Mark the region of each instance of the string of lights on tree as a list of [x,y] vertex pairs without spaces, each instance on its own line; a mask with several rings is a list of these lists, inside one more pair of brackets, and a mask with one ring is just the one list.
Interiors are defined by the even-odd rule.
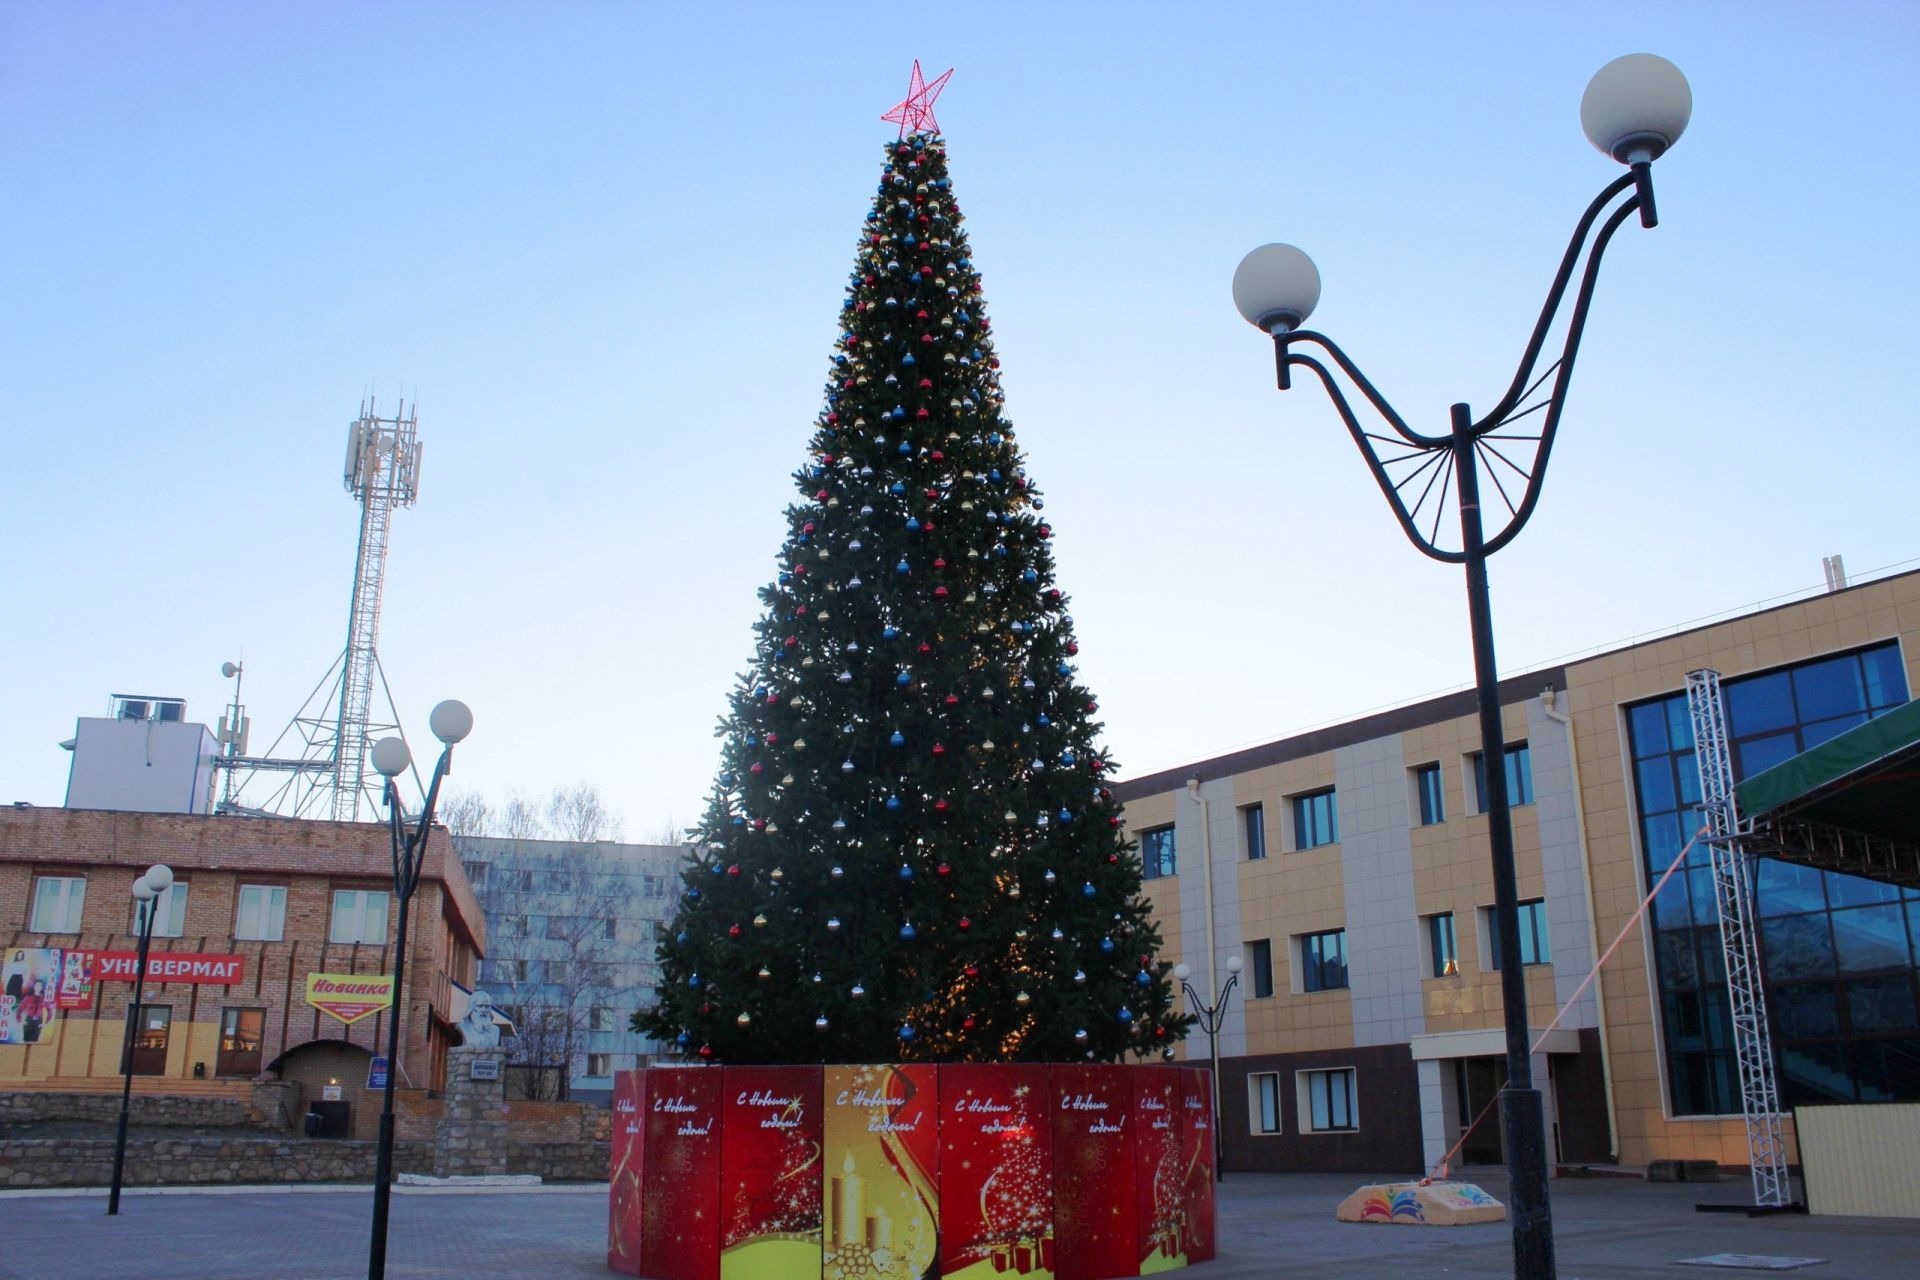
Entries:
[[932,107],[947,75],[927,85],[916,62],[909,98],[884,118],[899,123],[862,228],[825,389],[773,581],[763,588],[754,655],[719,727],[722,763],[694,840],[677,917],[662,947],[659,1006],[635,1019],[639,1028],[707,1062],[1107,1059],[1162,1052],[1185,1034],[1140,890],[1141,872],[1107,781],[1114,765],[1098,744],[1097,702],[1075,673],[1079,645],[1053,565],[1052,530],[1005,413],[992,330]]

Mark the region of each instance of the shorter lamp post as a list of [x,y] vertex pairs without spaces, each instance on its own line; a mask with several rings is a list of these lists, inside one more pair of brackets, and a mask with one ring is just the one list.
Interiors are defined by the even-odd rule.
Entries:
[[441,782],[449,774],[453,746],[469,734],[474,719],[467,705],[451,699],[435,706],[430,715],[430,730],[445,745],[432,777],[418,822],[410,829],[393,779],[411,765],[410,749],[402,738],[390,737],[375,743],[371,754],[375,769],[383,776],[392,851],[393,894],[398,904],[393,1012],[388,1031],[388,1063],[378,1139],[369,1264],[369,1280],[384,1280],[394,1141],[394,1080],[398,1073],[401,1025],[405,1017],[403,990],[408,941],[409,903],[419,881]]
[[129,1119],[133,1062],[132,1055],[142,1008],[145,975],[158,901],[173,884],[174,874],[165,864],[156,864],[135,881],[132,890],[139,926],[135,986],[132,1003],[128,1008],[122,1060],[123,1092],[118,1119],[113,1169],[107,1213],[116,1216],[119,1211]]
[[1194,1012],[1208,1036],[1211,1066],[1210,1074],[1214,1131],[1214,1148],[1216,1181],[1224,1181],[1224,1170],[1220,1123],[1221,1105],[1217,1035],[1223,1023],[1230,993],[1238,981],[1243,962],[1238,955],[1232,955],[1225,961],[1229,976],[1212,1005],[1205,1003],[1189,981],[1193,970],[1184,963],[1176,965],[1173,972],[1186,995],[1190,1011]]

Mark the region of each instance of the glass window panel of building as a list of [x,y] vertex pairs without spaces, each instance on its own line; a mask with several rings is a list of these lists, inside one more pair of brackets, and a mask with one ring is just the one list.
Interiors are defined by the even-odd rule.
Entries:
[[1294,824],[1295,848],[1302,850],[1339,842],[1336,793],[1332,788],[1315,793],[1293,797],[1291,801]]
[[1177,871],[1175,843],[1175,829],[1170,826],[1141,831],[1140,836],[1140,854],[1143,862],[1143,879],[1156,879],[1175,875]]
[[1456,934],[1453,912],[1445,912],[1426,917],[1428,949],[1429,977],[1449,977],[1458,974]]
[[[1763,969],[1784,1102],[1920,1100],[1920,895],[1876,882],[1764,858],[1758,860],[1755,891]],[[1650,908],[1672,1108],[1675,1114],[1738,1114],[1741,1105],[1708,851],[1698,845]],[[1897,644],[1889,643],[1723,682],[1734,778],[1750,776],[1908,701],[1909,692]],[[1684,692],[1628,708],[1636,807],[1649,884],[1665,871],[1700,825],[1698,774]]]
[[[1523,965],[1551,964],[1551,954],[1544,899],[1524,900],[1517,904],[1521,960]],[[1501,939],[1497,909],[1487,908],[1484,914],[1486,925],[1491,968],[1500,969]]]
[[1264,825],[1264,806],[1260,804],[1244,806],[1241,811],[1243,823],[1246,854],[1247,860],[1263,860],[1266,856]]
[[1344,989],[1349,987],[1344,929],[1300,936],[1300,954],[1302,969],[1302,989],[1307,992]]
[[1246,943],[1248,969],[1253,997],[1258,998],[1270,997],[1274,994],[1272,965],[1271,939],[1261,939]]
[[1442,767],[1437,763],[1429,763],[1414,770],[1420,826],[1439,824],[1445,820],[1445,812]]
[[[1507,780],[1509,806],[1532,804],[1534,800],[1529,745],[1526,741],[1505,745],[1503,750],[1504,770]],[[1475,752],[1471,757],[1476,797],[1476,812],[1486,813],[1489,805],[1484,755]]]

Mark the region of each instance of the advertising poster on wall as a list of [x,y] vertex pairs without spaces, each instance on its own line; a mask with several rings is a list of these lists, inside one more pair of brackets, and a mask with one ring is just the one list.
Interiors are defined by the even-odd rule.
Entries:
[[1121,1065],[1052,1068],[1057,1251],[1058,1280],[1085,1280],[1137,1274],[1141,1255],[1135,1188],[1135,1127],[1132,1071]]
[[938,1124],[938,1068],[928,1064],[827,1067],[825,1073],[824,1155],[826,1183],[822,1280],[921,1280],[934,1269],[939,1255]]
[[1046,1066],[1019,1064],[954,1064],[941,1067],[941,1276],[982,1280],[999,1276],[1052,1277],[1055,1263],[1052,1133],[1049,1110],[1050,1072]]
[[820,1280],[822,1261],[822,1068],[801,1066],[726,1067],[721,1162],[721,1280]]
[[62,1012],[92,1010],[98,953],[92,949],[64,949],[57,1005]]
[[56,1037],[60,1012],[59,995],[64,969],[62,948],[15,948],[6,949],[4,966],[0,966],[0,1045],[50,1044]]
[[369,975],[314,973],[308,975],[305,996],[307,1003],[343,1023],[350,1024],[388,1008],[393,1004],[394,978],[390,975]]
[[641,1228],[640,1275],[659,1280],[712,1280],[719,1268],[720,1115],[723,1103],[723,1070],[697,1067],[650,1068],[644,1075],[646,1090],[643,1134],[647,1155],[641,1174]]

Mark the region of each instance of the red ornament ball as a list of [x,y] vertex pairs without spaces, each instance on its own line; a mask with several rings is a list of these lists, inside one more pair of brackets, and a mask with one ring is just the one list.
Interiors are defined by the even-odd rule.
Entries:
[[737,923],[730,926],[728,933],[728,937],[736,939],[741,936],[743,931],[741,926]]
[[[727,870],[727,875],[732,878],[737,878],[741,873],[741,869],[738,864],[730,864]],[[757,772],[760,766],[757,764],[754,767]]]
[[963,1029],[970,1031],[976,1028],[976,1019],[971,1015],[963,1019],[962,1025]]
[[951,874],[951,868],[949,864],[943,861],[936,868],[936,875],[944,877]]
[[711,1046],[703,1044],[698,1051],[698,1055],[702,1058],[711,1058],[712,1054]]

